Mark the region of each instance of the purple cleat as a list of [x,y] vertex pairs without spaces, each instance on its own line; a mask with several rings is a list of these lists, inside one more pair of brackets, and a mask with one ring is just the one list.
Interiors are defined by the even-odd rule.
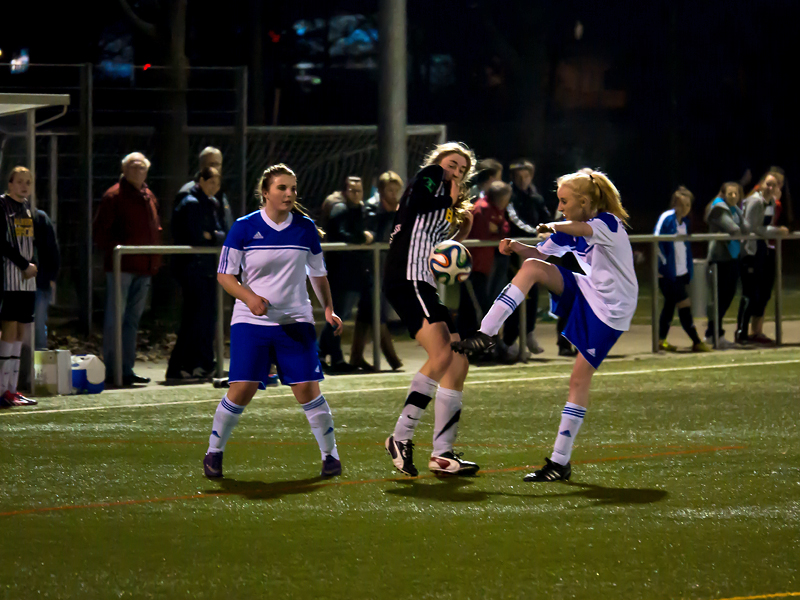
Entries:
[[340,475],[342,471],[341,462],[337,459],[332,456],[333,455],[328,455],[323,462],[321,473],[321,476],[326,478]]
[[207,478],[219,478],[223,477],[222,464],[223,452],[218,452],[216,453],[207,453],[203,461],[204,473]]

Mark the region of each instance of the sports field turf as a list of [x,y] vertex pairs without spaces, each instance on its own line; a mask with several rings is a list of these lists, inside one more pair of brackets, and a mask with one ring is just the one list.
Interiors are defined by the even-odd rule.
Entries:
[[[246,411],[225,452],[225,480],[205,480],[201,464],[219,391],[208,387],[106,393],[100,396],[42,400],[37,408],[0,411],[0,598],[454,598],[758,598],[800,596],[800,349],[786,349],[606,362],[594,382],[592,402],[573,454],[573,481],[535,486],[520,478],[548,455],[568,387],[569,364],[473,369],[466,389],[459,448],[483,467],[478,477],[466,479],[405,478],[394,473],[381,445],[393,426],[411,374],[331,378],[322,384],[335,416],[344,475],[332,481],[318,480],[319,454],[303,414],[284,387],[262,392]],[[428,413],[417,434],[416,463],[425,474],[433,417]]]

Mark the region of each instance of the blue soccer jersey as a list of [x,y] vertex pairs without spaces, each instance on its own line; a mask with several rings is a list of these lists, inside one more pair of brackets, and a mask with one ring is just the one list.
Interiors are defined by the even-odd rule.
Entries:
[[307,291],[306,276],[327,276],[318,233],[313,221],[306,217],[291,213],[283,223],[276,224],[267,215],[265,210],[261,209],[237,220],[228,234],[220,258],[218,273],[241,275],[241,284],[269,301],[269,306],[266,315],[254,316],[245,303],[236,299],[231,324],[245,323],[269,326],[297,323],[314,323],[311,303]]

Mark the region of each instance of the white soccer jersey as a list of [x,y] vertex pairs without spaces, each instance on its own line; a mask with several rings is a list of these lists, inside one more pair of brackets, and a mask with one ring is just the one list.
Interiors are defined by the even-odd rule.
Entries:
[[236,299],[231,324],[248,323],[265,326],[298,323],[314,323],[311,305],[306,284],[307,275],[318,277],[327,275],[318,234],[315,225],[310,219],[291,213],[283,223],[275,224],[266,214],[265,210],[261,209],[237,220],[228,234],[220,258],[218,272],[234,275],[242,274],[241,283],[270,302],[267,312],[264,316],[254,316],[245,303]]
[[575,275],[580,289],[594,313],[602,322],[615,330],[628,331],[637,304],[638,294],[638,284],[634,269],[632,248],[622,222],[610,213],[602,212],[586,223],[592,228],[592,235],[584,237],[573,237],[561,232],[555,233],[536,247],[545,255],[561,256],[571,250],[587,275]]
[[[683,242],[674,242],[676,278],[688,274],[687,258],[686,253],[686,244]],[[682,220],[680,224],[677,225],[676,235],[687,235],[687,225],[685,220]]]

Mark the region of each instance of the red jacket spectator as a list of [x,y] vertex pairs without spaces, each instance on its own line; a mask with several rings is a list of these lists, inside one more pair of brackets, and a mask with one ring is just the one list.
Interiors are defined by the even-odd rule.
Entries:
[[[113,248],[117,245],[159,245],[162,241],[162,230],[158,214],[158,202],[155,196],[144,183],[139,190],[122,177],[119,182],[107,190],[102,199],[94,220],[93,228],[94,242],[104,253],[104,267],[106,272],[113,272]],[[122,257],[122,271],[139,275],[155,275],[161,264],[161,257],[157,255],[128,255]]]
[[[481,196],[475,203],[472,210],[474,217],[472,229],[469,238],[483,240],[500,240],[509,235],[509,225],[505,213],[505,208],[499,208],[490,202],[485,196]],[[471,249],[473,264],[473,271],[489,275],[492,268],[496,249],[492,247],[476,248]]]

